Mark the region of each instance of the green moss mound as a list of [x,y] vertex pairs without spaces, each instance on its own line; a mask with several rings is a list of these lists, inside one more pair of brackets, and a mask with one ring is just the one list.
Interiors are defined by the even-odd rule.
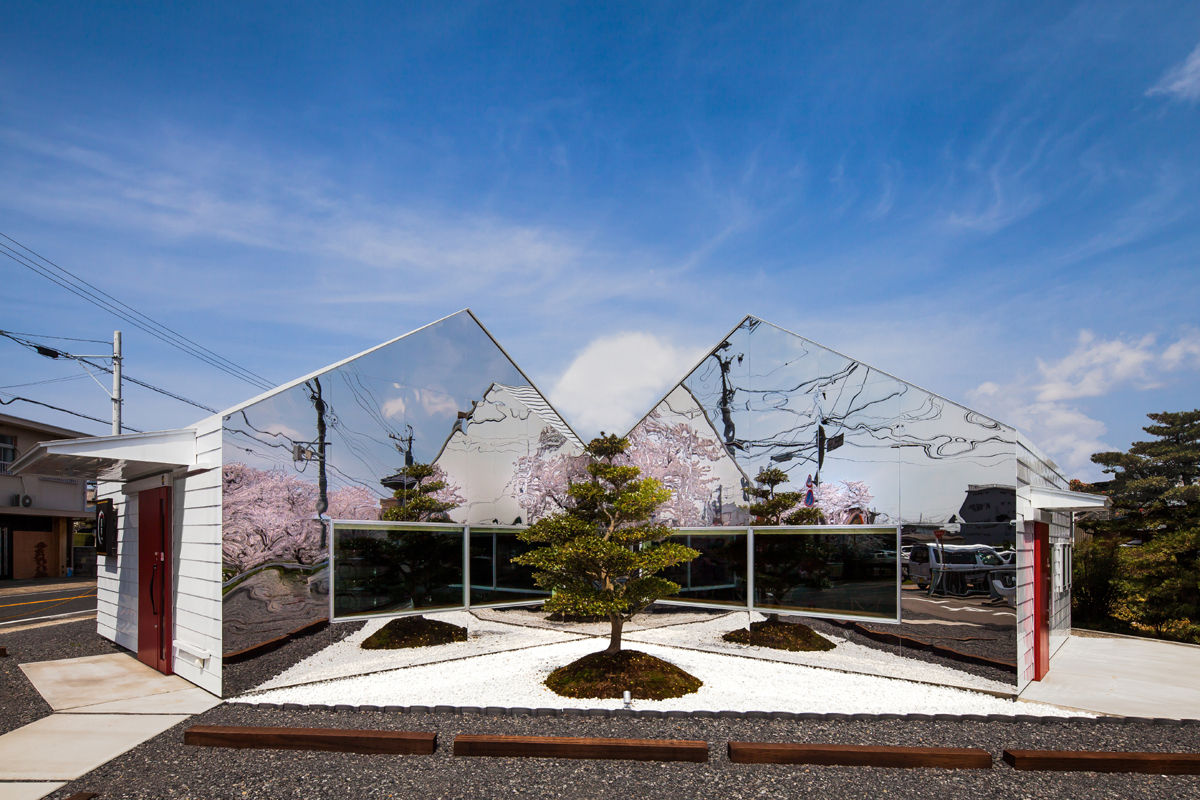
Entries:
[[427,619],[421,616],[394,619],[363,641],[361,645],[362,649],[398,649],[438,645],[467,640],[467,628],[440,621]]
[[723,636],[724,640],[741,644],[793,651],[826,651],[834,648],[835,644],[803,624],[786,622],[776,619],[769,619],[761,622],[752,623],[749,629],[740,629],[729,632]]
[[624,650],[613,653],[604,651],[588,655],[553,671],[545,682],[546,686],[559,695],[574,698],[621,698],[624,691],[630,691],[634,699],[657,700],[678,697],[695,692],[703,685],[700,680],[674,665],[645,653],[633,650]]

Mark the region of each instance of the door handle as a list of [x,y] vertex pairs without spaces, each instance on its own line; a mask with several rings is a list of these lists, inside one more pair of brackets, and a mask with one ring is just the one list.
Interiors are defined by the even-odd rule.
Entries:
[[153,564],[149,590],[151,607],[153,615],[157,616],[159,612],[156,607],[155,600],[155,583],[158,572],[158,564],[157,562]]

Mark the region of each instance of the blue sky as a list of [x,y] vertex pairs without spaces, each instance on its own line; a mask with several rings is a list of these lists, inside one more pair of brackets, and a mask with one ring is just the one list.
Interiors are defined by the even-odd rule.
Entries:
[[[0,230],[228,358],[281,382],[469,305],[584,436],[629,425],[745,314],[752,313],[1025,429],[1071,473],[1090,476],[1087,453],[1138,439],[1145,412],[1200,406],[1200,6],[1194,3],[700,4],[78,4],[8,2],[0,44]],[[256,391],[159,343],[6,259],[1,259],[0,328],[102,339],[124,328],[128,373],[222,408]],[[105,418],[108,398],[78,370],[0,341],[1,400],[17,393]],[[185,425],[203,412],[131,386],[125,419],[145,429]],[[16,402],[3,410],[100,433],[104,427]],[[20,388],[16,384],[75,374],[79,379]]]

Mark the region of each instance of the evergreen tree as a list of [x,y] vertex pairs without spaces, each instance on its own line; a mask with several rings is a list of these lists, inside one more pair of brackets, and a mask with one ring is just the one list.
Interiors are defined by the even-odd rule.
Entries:
[[756,523],[768,525],[787,525],[817,524],[819,520],[819,510],[802,506],[804,496],[802,492],[777,492],[776,487],[788,481],[788,474],[780,469],[772,467],[761,469],[756,478],[758,486],[745,490],[753,497],[757,498],[758,502],[751,504],[747,509],[756,519]]
[[382,515],[384,520],[417,522],[434,521],[450,521],[448,513],[460,504],[449,498],[440,499],[438,495],[445,495],[448,485],[439,468],[429,464],[416,463],[405,466],[397,474],[403,484],[393,492],[398,505],[385,509]]
[[1191,411],[1152,413],[1146,415],[1155,423],[1142,429],[1156,438],[1150,441],[1134,442],[1127,452],[1106,452],[1094,454],[1092,460],[1113,476],[1110,480],[1082,487],[1110,496],[1112,503],[1110,519],[1086,523],[1092,533],[1130,535],[1146,539],[1160,533],[1169,533],[1200,525],[1200,409]]
[[673,529],[649,521],[656,510],[670,499],[670,493],[654,478],[640,478],[640,469],[621,462],[629,443],[626,438],[603,434],[586,445],[588,479],[570,483],[566,510],[540,520],[517,535],[523,542],[544,545],[514,558],[512,562],[532,567],[537,584],[553,592],[544,605],[546,611],[583,616],[607,615],[612,626],[607,654],[620,651],[623,624],[656,600],[677,593],[680,586],[657,575],[662,569],[694,559],[700,553],[668,539]]

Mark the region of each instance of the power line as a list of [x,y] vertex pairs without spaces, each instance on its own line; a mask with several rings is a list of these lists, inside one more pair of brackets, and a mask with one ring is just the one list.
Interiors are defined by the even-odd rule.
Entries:
[[[53,348],[45,348],[30,340],[19,337],[32,335],[24,334],[17,335],[10,331],[0,330],[0,335],[29,348],[37,350],[40,354],[48,355],[45,351],[49,351],[49,355],[54,358],[63,357],[71,359],[111,374],[112,368],[92,361],[85,357],[73,355]],[[123,373],[122,379],[185,403],[212,413],[218,413],[218,410],[170,391],[143,381]],[[44,381],[14,385],[10,388],[48,383],[67,379],[65,378],[57,378]],[[78,340],[82,341],[100,341],[98,340]]]
[[[110,421],[98,418],[28,398],[17,396],[7,392],[0,392],[0,393],[9,395],[12,399],[6,401],[0,398],[0,405],[9,405],[15,402],[19,401],[40,406],[71,415],[104,424],[109,424]],[[125,427],[135,432],[144,432],[126,425]]]
[[[268,379],[231,361],[167,326],[134,309],[106,292],[0,231],[0,236],[25,252],[20,252],[0,242],[0,252],[16,262],[85,300],[107,311],[160,340],[232,376],[263,389],[273,388],[274,384]],[[103,302],[96,295],[101,296],[112,302]],[[37,261],[24,254],[31,254]]]
[[36,338],[95,343],[107,345],[111,345],[111,341],[86,338],[68,337],[45,334],[37,334],[9,331],[3,331],[8,334],[16,336],[24,336]]
[[0,386],[0,390],[6,389],[19,388],[71,381],[82,380],[88,376],[83,375],[68,375],[54,378],[15,384]]

